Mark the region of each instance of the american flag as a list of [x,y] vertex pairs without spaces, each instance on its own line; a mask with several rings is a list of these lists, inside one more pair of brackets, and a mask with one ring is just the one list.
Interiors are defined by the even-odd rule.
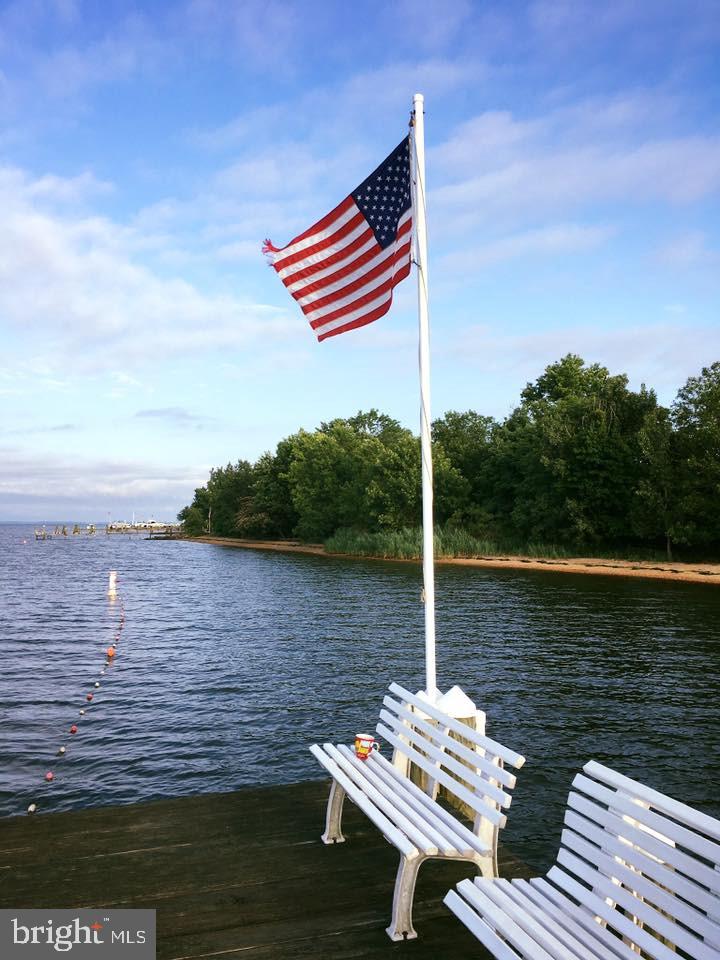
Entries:
[[328,214],[280,250],[267,239],[262,249],[271,259],[272,265],[306,316],[319,341],[371,323],[387,313],[391,305],[394,287],[410,273],[412,222],[410,169],[410,138],[406,137],[365,181]]

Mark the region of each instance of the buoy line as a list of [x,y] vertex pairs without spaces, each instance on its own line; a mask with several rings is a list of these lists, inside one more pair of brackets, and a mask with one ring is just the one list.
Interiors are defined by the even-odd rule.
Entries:
[[[110,571],[107,597],[112,602],[118,601],[120,614],[117,625],[114,629],[113,642],[103,650],[106,658],[102,667],[99,672],[100,677],[104,677],[108,668],[116,662],[117,650],[121,635],[126,619],[123,599],[118,592],[117,585],[118,577],[116,571]],[[85,706],[78,710],[79,720],[71,724],[67,731],[71,737],[76,736],[80,730],[79,726],[89,707],[94,702],[95,692],[101,688],[101,680],[94,680],[93,689],[85,694]],[[55,782],[56,777],[54,770],[48,770],[44,775],[44,782],[46,786]],[[65,744],[61,744],[56,753],[56,765],[59,759],[67,755],[67,748]],[[38,809],[38,802],[31,802],[27,808],[27,814],[34,814]]]

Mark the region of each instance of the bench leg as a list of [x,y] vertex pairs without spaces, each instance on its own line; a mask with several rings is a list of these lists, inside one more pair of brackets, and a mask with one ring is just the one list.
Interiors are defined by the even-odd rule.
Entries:
[[497,879],[499,876],[497,865],[497,856],[483,857],[478,857],[475,861],[477,869],[479,875],[485,879]]
[[328,800],[326,815],[326,827],[321,839],[325,844],[340,843],[345,841],[342,831],[342,820],[343,806],[346,793],[344,789],[334,780],[333,780]]
[[405,856],[401,856],[395,884],[391,925],[385,930],[392,941],[399,941],[406,939],[414,939],[418,936],[412,925],[412,911],[415,887],[419,868],[426,858],[421,856],[409,861]]

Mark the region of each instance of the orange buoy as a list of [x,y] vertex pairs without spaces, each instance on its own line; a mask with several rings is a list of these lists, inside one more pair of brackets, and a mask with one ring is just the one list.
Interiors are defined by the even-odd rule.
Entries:
[[75,734],[76,734],[78,729],[76,725],[74,724],[73,724],[70,729],[70,733],[74,735]]
[[52,772],[48,771],[45,776],[45,780],[49,782],[53,780],[54,779],[54,775]]
[[107,656],[112,659],[115,655],[115,650],[113,646],[111,646],[107,648]]

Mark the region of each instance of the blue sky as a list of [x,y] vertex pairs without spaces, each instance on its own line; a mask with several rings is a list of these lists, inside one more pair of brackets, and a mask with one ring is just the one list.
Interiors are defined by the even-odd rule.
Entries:
[[414,277],[397,288],[393,312],[370,327],[319,344],[259,250],[265,236],[281,246],[346,196],[404,136],[413,92],[425,94],[429,218],[433,415],[468,407],[502,419],[546,365],[571,351],[657,389],[666,404],[686,378],[720,357],[720,59],[720,4],[714,0],[484,2],[413,0],[356,3],[198,0],[141,3],[23,0],[0,4],[0,500],[0,519],[97,519],[152,515],[171,519],[214,465],[256,456],[299,428],[375,406],[417,430],[416,299]]

